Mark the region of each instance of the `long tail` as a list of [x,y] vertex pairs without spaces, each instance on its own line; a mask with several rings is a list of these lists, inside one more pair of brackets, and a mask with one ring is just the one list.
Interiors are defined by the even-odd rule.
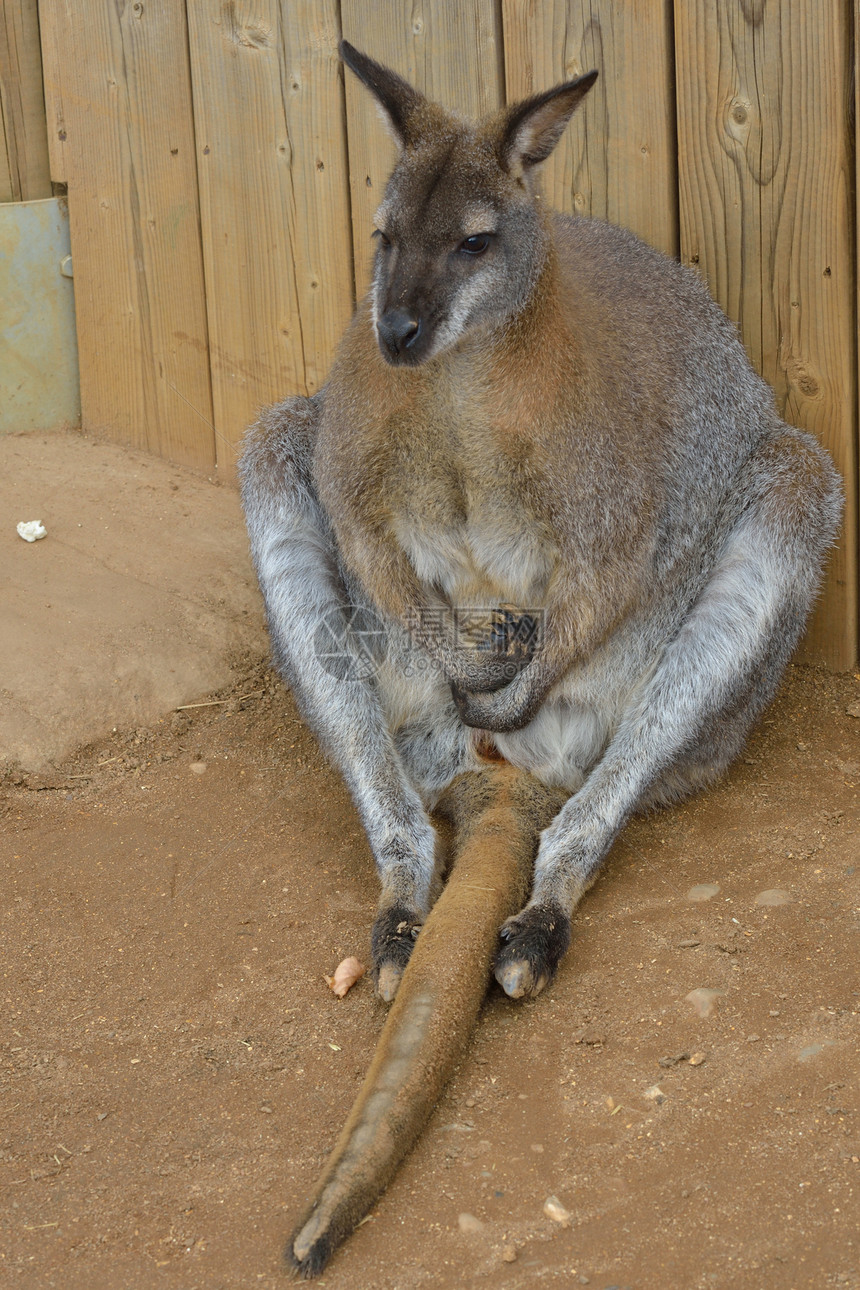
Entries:
[[473,1028],[485,993],[500,924],[521,907],[528,889],[538,834],[557,811],[562,798],[528,775],[502,763],[459,778],[447,792],[441,808],[456,828],[457,857],[445,888],[420,933],[385,1024],[369,1070],[345,1126],[317,1184],[313,1197],[287,1248],[287,1260],[302,1277],[318,1276],[333,1252],[375,1203],[426,1123]]

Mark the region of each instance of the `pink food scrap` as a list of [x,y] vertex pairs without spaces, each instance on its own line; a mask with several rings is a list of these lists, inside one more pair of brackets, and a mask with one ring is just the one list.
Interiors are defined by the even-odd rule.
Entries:
[[360,963],[356,957],[347,957],[336,968],[333,976],[325,976],[326,982],[337,997],[342,998],[349,990],[366,972],[366,967]]

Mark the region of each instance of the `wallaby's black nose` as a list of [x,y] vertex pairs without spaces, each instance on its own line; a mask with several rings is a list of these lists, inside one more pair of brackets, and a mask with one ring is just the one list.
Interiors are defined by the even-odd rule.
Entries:
[[378,322],[377,328],[380,341],[392,356],[396,357],[413,345],[419,335],[421,327],[420,320],[415,318],[405,309],[393,309],[386,312]]

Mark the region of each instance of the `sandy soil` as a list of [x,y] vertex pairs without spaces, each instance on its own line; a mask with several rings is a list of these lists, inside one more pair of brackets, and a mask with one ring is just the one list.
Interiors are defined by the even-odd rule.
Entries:
[[[49,539],[27,548],[9,524],[0,539],[5,592],[0,744],[18,759],[0,764],[3,1013],[0,1085],[0,1284],[43,1290],[226,1290],[285,1285],[281,1249],[368,1065],[385,1013],[366,978],[340,1002],[322,980],[349,953],[366,959],[377,886],[369,851],[346,793],[264,663],[260,613],[235,494],[176,467],[84,437],[28,435],[0,441],[0,501],[8,517],[45,519]],[[491,990],[474,1040],[422,1140],[381,1203],[333,1262],[321,1283],[336,1290],[545,1284],[638,1290],[860,1288],[857,961],[860,678],[796,668],[742,761],[715,792],[629,827],[577,916],[573,947],[554,986],[534,1003],[516,1006]],[[571,1214],[566,1226],[543,1214],[551,1195]]]
[[[860,1286],[860,1133],[857,1085],[860,729],[858,680],[797,667],[742,760],[721,787],[677,809],[631,823],[577,917],[573,947],[554,986],[525,1007],[490,992],[475,1038],[421,1142],[378,1207],[336,1258],[320,1283],[334,1290],[466,1286],[712,1287],[757,1290]],[[274,678],[249,655],[243,676],[215,702],[114,732],[41,775],[8,771],[3,784],[3,1059],[0,1152],[2,1285],[86,1290],[281,1287],[283,1243],[368,1064],[385,1013],[366,978],[340,1002],[322,980],[347,953],[366,958],[377,885],[367,848],[348,798]],[[551,1194],[571,1213],[568,1227],[543,1215]]]
[[[265,651],[260,602],[252,573],[237,492],[214,484],[197,473],[77,431],[0,436],[0,659],[0,759],[13,758],[30,769],[41,769],[113,726],[149,724],[171,708],[232,680],[231,659],[246,650]],[[42,519],[48,537],[31,544],[17,536],[16,522]]]

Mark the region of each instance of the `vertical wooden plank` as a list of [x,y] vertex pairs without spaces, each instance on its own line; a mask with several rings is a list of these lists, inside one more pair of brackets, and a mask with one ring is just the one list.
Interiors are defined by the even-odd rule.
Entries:
[[84,427],[185,463],[211,470],[215,460],[185,10],[181,2],[98,4],[69,0],[63,75],[63,98],[69,154],[67,164]]
[[66,165],[66,132],[63,102],[63,69],[67,42],[66,33],[70,30],[71,16],[69,10],[75,0],[38,0],[46,120],[47,128],[50,176],[53,183],[62,184],[67,182]]
[[323,384],[334,349],[352,310],[352,270],[342,84],[337,49],[339,34],[336,0],[231,0],[214,8],[203,0],[188,0],[197,148],[212,357],[213,398],[219,447],[219,467],[233,471],[236,443],[260,406],[293,393],[312,393]]
[[832,559],[824,593],[807,638],[806,655],[848,669],[857,657],[857,450],[853,145],[847,120],[851,65],[851,0],[818,5],[769,4],[762,0],[737,0],[715,6],[707,0],[677,0],[676,41],[682,256],[697,267],[730,317],[737,321],[753,363],[772,385],[785,419],[817,434],[834,457],[847,485],[846,524]]
[[37,200],[51,196],[42,77],[37,0],[0,0],[0,202]]
[[[854,53],[853,78],[854,84],[853,119],[855,170],[855,190],[857,202],[855,209],[855,233],[858,240],[855,244],[855,288],[856,292],[854,321],[855,331],[855,343],[858,349],[858,367],[860,367],[860,0],[854,0],[854,13],[853,39]],[[853,541],[855,581],[858,627],[855,642],[855,658],[860,660],[860,583],[860,404],[854,427],[854,476],[846,484],[847,498],[845,531],[848,544]]]
[[[359,49],[396,70],[430,98],[474,118],[495,110],[504,101],[501,37],[495,0],[462,0],[458,3],[436,4],[414,0],[374,0],[372,7],[357,0],[342,0],[343,36]],[[346,92],[350,177],[357,294],[362,296],[370,283],[372,221],[396,156],[396,148],[380,120],[370,93],[347,71]]]
[[542,180],[547,202],[556,209],[599,217],[630,229],[652,245],[675,257],[679,253],[672,0],[655,0],[646,4],[633,0],[548,0],[538,6],[526,0],[502,0],[507,98],[511,102],[596,68],[601,75],[544,168]]

